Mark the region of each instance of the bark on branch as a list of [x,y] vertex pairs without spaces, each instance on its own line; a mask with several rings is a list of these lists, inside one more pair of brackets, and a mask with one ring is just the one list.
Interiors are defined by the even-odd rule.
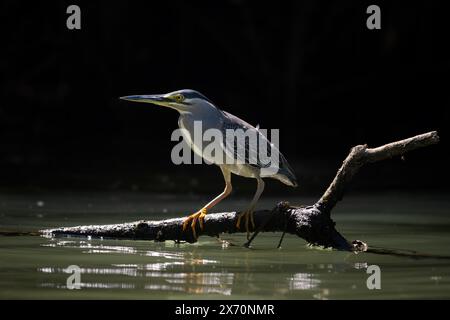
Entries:
[[[273,210],[259,210],[254,213],[256,229],[263,232],[285,232],[296,235],[315,245],[350,251],[363,251],[367,250],[367,245],[361,241],[357,240],[349,242],[335,229],[335,223],[331,218],[331,211],[338,201],[342,199],[346,187],[353,177],[364,164],[383,160],[402,155],[412,150],[438,143],[439,139],[437,132],[434,131],[374,148],[368,148],[366,144],[353,147],[329,187],[320,199],[314,205],[303,207],[294,207],[285,202],[280,202]],[[196,240],[190,231],[182,232],[182,224],[185,217],[156,221],[139,221],[114,225],[82,226],[70,227],[42,230],[41,234],[53,236],[84,236],[163,241],[169,240],[195,242]],[[218,236],[222,233],[246,232],[236,228],[237,212],[220,213],[208,214],[205,219],[204,230],[197,229],[197,235]]]

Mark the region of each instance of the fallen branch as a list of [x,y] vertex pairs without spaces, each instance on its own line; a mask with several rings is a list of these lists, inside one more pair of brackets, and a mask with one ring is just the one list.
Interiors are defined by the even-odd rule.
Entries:
[[[439,139],[437,132],[434,131],[374,148],[368,148],[366,144],[353,147],[329,187],[317,203],[311,206],[301,207],[294,207],[285,202],[281,202],[272,210],[259,210],[254,213],[255,228],[262,232],[284,232],[296,235],[304,239],[309,243],[326,247],[349,251],[367,251],[367,245],[361,241],[357,240],[349,242],[335,229],[335,223],[331,218],[331,211],[338,201],[342,199],[346,187],[353,177],[364,164],[375,162],[402,155],[412,150],[438,143]],[[179,241],[195,242],[196,240],[190,231],[182,232],[184,217],[157,221],[139,221],[128,223],[109,225],[99,225],[70,227],[42,230],[42,234],[53,236],[86,236],[125,239],[131,239],[164,241],[168,240]],[[237,212],[207,214],[203,230],[198,229],[197,235],[218,236],[222,233],[229,233],[246,232],[243,230],[236,228]]]
[[316,205],[323,211],[330,212],[337,202],[342,199],[346,187],[350,181],[363,165],[367,163],[371,163],[391,158],[397,156],[401,156],[406,153],[413,150],[438,143],[440,138],[435,130],[434,131],[419,135],[406,139],[387,144],[376,148],[368,148],[367,145],[359,145],[352,148],[349,154],[338,171],[334,179],[326,191]]

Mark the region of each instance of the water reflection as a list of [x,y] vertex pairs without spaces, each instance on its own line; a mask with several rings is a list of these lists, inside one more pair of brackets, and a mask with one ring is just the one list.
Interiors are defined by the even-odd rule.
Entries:
[[291,290],[305,290],[312,289],[318,287],[321,282],[320,280],[316,278],[314,274],[310,273],[297,273],[292,276],[293,277],[288,278],[289,288]]
[[[113,268],[109,267],[97,268],[80,268],[81,275],[121,275],[131,277],[140,277],[154,280],[155,283],[144,284],[140,286],[147,290],[166,291],[181,291],[189,293],[216,293],[226,295],[231,295],[234,273],[218,272],[190,273],[169,272],[161,272],[155,271],[151,272],[145,271],[153,269],[153,265],[117,266]],[[80,286],[83,288],[111,289],[132,289],[136,288],[136,284],[130,283],[88,282],[81,282]],[[66,273],[66,268],[44,267],[37,270],[42,273],[53,274]],[[60,283],[43,282],[40,287],[48,287],[65,289],[67,287]],[[162,281],[164,283],[157,283]]]
[[[80,273],[86,275],[90,274],[99,275],[123,275],[135,277],[138,276],[137,270],[129,268],[80,268]],[[42,268],[38,268],[38,272],[53,274],[63,273],[67,273],[65,268],[44,267]]]
[[[189,246],[188,250],[170,243],[160,244],[137,242],[132,246],[120,241],[90,240],[75,240],[49,239],[41,247],[74,249],[71,253],[80,257],[80,268],[82,289],[133,289],[156,293],[160,292],[175,293],[231,295],[234,291],[244,295],[260,294],[261,291],[269,292],[274,296],[296,296],[301,291],[305,297],[316,299],[328,299],[332,290],[329,286],[330,280],[348,272],[364,272],[368,264],[364,262],[347,261],[341,257],[337,263],[312,263],[302,264],[295,261],[278,261],[272,258],[269,264],[265,263],[263,268],[259,269],[255,252],[245,251],[236,251],[243,249],[230,247],[224,250],[204,250],[200,247]],[[39,286],[45,288],[67,289],[65,282],[67,278],[66,266],[43,266],[38,268],[38,272],[46,275]],[[87,261],[83,255],[92,255]],[[280,254],[278,250],[270,255]]]
[[[81,280],[80,288],[109,289],[141,289],[155,291],[170,291],[192,293],[213,293],[225,295],[231,295],[232,289],[234,274],[222,270],[218,272],[193,272],[195,268],[206,266],[217,265],[218,261],[211,259],[204,259],[190,252],[176,252],[164,250],[144,250],[137,247],[129,246],[105,244],[101,242],[52,239],[49,243],[40,244],[42,247],[61,248],[60,247],[81,249],[82,254],[131,254],[150,258],[151,263],[114,263],[106,266],[90,267],[80,266]],[[55,275],[67,273],[66,268],[60,267],[45,266],[37,269],[41,273]],[[134,278],[143,278],[136,281],[116,283],[110,282],[112,276],[122,276]],[[41,287],[65,289],[66,285],[60,282],[46,282],[41,283]],[[87,282],[82,279],[90,279],[89,275],[110,276],[110,278],[101,278],[105,280],[101,282],[96,276],[97,282]]]
[[[80,284],[80,288],[84,288],[105,289],[135,289],[135,285],[134,284],[122,283],[91,283],[81,282]],[[67,289],[66,285],[64,285],[53,283],[45,282],[38,285],[42,288]]]
[[61,241],[57,240],[47,244],[43,244],[40,246],[53,247],[60,247],[75,248],[88,249],[82,252],[85,253],[119,253],[138,254],[137,250],[133,247],[129,246],[110,246],[101,244],[95,245],[88,241]]

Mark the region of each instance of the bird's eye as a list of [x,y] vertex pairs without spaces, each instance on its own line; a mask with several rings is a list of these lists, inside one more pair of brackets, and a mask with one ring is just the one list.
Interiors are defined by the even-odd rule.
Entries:
[[184,96],[182,94],[178,94],[174,96],[173,97],[176,102],[182,102],[184,100]]

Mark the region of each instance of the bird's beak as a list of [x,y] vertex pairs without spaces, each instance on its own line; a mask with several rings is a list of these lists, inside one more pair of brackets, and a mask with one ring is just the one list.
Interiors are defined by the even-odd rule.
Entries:
[[174,102],[170,99],[166,98],[162,95],[133,95],[129,96],[124,96],[119,98],[122,100],[131,101],[135,102],[148,103],[164,106],[169,106],[169,102],[170,103]]

